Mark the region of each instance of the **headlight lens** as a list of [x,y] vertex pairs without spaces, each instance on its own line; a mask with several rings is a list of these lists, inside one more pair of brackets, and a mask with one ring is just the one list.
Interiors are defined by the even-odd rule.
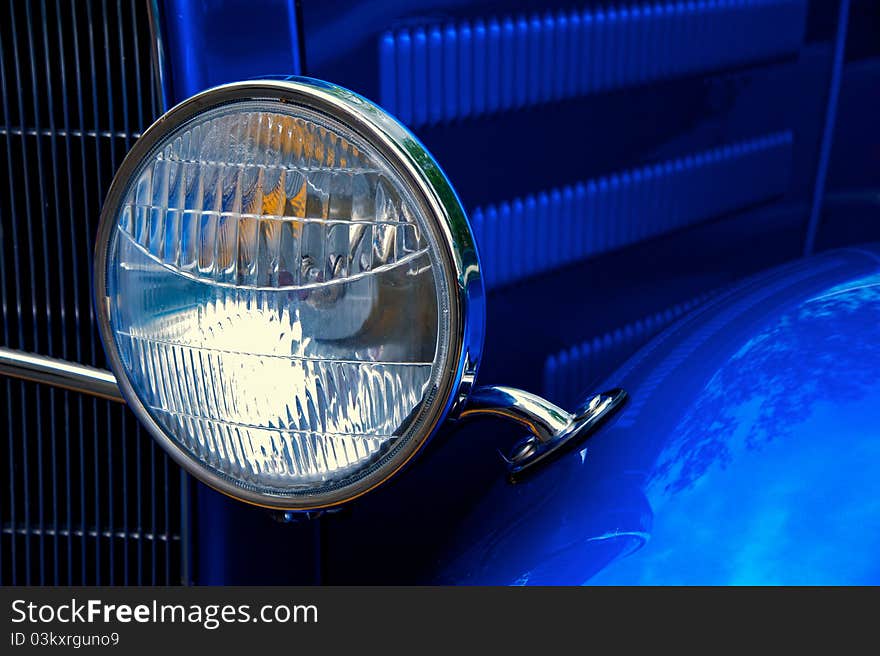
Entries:
[[[318,100],[297,102],[284,94],[227,93],[196,109],[170,111],[128,158],[107,200],[98,247],[98,301],[113,366],[143,419],[190,468],[220,489],[258,504],[289,508],[330,506],[371,488],[403,464],[425,440],[446,409],[460,352],[455,272],[446,239],[431,204],[369,129],[348,123],[321,106],[329,94],[317,88]],[[349,94],[347,103],[362,101]]]

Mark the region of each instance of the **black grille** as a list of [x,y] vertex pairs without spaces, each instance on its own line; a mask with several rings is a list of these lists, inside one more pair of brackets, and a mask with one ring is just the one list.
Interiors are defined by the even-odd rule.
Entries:
[[[0,290],[2,294],[2,345],[105,368],[91,304],[92,249],[101,203],[117,166],[142,129],[158,114],[159,105],[152,62],[148,3],[125,0],[13,0],[0,9],[0,78],[2,98],[0,133]],[[142,431],[126,408],[106,401],[7,379],[0,382],[0,429],[7,429],[2,441],[0,503],[2,523],[0,542],[0,584],[174,584],[187,578],[185,483],[180,472]]]

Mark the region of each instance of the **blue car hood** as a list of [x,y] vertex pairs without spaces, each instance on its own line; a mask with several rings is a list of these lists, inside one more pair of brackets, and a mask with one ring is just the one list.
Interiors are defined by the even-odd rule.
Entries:
[[500,481],[474,508],[454,536],[456,556],[441,567],[439,581],[449,583],[496,584],[880,584],[880,360],[880,249],[872,246],[823,254],[749,279],[688,316],[647,345],[597,389],[621,385],[631,395],[628,405],[592,438],[516,486]]

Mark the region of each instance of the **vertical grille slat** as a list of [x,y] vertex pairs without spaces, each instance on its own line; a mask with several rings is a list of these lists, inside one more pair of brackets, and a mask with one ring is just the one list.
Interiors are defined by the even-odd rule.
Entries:
[[[65,496],[65,526],[70,527],[73,525],[72,502],[73,497],[71,487],[72,475],[73,471],[71,465],[72,461],[71,452],[70,419],[70,393],[64,392],[65,404],[64,402],[65,444],[65,475],[64,479],[66,495]],[[72,538],[69,534],[66,539],[66,549],[67,575],[65,582],[68,586],[73,584],[73,567],[74,563],[73,550],[73,542]]]
[[[147,1],[113,0],[13,0],[0,8],[0,167],[0,185],[9,185],[0,191],[0,299],[3,317],[2,346],[106,368],[91,300],[92,251],[101,205],[115,170],[131,145],[160,110],[153,66]],[[139,426],[128,409],[97,398],[7,379],[0,396],[6,431],[3,472],[8,481],[0,495],[0,584],[176,584],[188,568],[182,561],[189,550],[182,545],[185,477]]]
[[[96,530],[100,532],[100,503],[101,491],[99,471],[99,436],[97,430],[93,434],[94,463],[93,478],[93,505]],[[94,23],[92,13],[92,2],[86,2],[88,45],[88,60],[91,81],[96,79],[94,44]],[[102,178],[101,141],[95,138],[94,145],[95,177],[93,181],[96,191],[96,199],[95,207],[96,211],[101,199]],[[101,571],[101,540],[95,540],[93,545],[94,559],[95,584],[100,586],[102,582]],[[91,92],[93,128],[96,134],[100,131],[97,96],[97,84],[92,84]],[[91,253],[87,255],[88,270],[92,269]],[[93,348],[93,360],[92,364],[96,364],[97,349]],[[93,408],[97,421],[97,404],[93,399]],[[85,523],[82,527],[83,533],[88,529]],[[94,312],[92,311],[92,321],[94,326]],[[81,127],[85,129],[85,124]]]
[[[10,436],[7,440],[8,444],[9,470],[9,514],[12,526],[16,526],[16,481],[14,468],[15,458],[13,442]],[[10,540],[9,551],[10,570],[8,578],[12,585],[18,585],[17,537],[13,534]],[[6,380],[6,393],[7,407],[12,408],[12,395],[11,391],[12,381]],[[8,423],[7,434],[11,436],[14,431],[11,413],[7,413]],[[0,568],[0,579],[6,578],[4,568]],[[4,542],[0,535],[0,543]],[[1,553],[8,551],[4,549]]]
[[[142,487],[142,454],[139,448],[136,453],[136,488],[137,501],[135,506],[136,510],[136,524],[138,532],[141,532],[143,527],[143,510]],[[136,545],[137,555],[137,566],[135,570],[137,577],[137,585],[141,586],[144,585],[144,577],[143,540],[138,540]],[[136,438],[140,438],[140,429],[138,425],[135,429]]]
[[[39,584],[45,585],[45,566],[44,485],[37,485],[38,542]],[[34,33],[31,8],[31,3],[26,3],[27,37],[32,96],[34,108],[38,107],[38,97],[36,63],[36,54],[34,44]],[[38,394],[36,409],[36,422],[37,450],[36,456],[37,468],[36,474],[38,479],[43,478],[43,421],[42,400]],[[44,198],[46,197],[43,176],[38,174],[37,179],[38,201],[43,235],[49,235]],[[37,172],[43,172],[42,147],[40,129],[40,112],[35,111],[36,151]],[[44,280],[46,285],[46,298],[50,300],[49,287],[48,250],[47,241],[42,239],[42,253]],[[41,322],[37,321],[36,285],[32,285],[32,293],[35,327],[35,343],[38,343],[36,328]],[[44,309],[46,314],[45,326],[52,325],[51,304],[47,302]],[[47,352],[53,352],[52,336],[51,331],[46,330]],[[31,262],[34,262],[33,238],[29,242]],[[27,148],[23,145],[23,160],[27,171]],[[22,437],[26,444],[28,433],[23,431]]]
[[[107,82],[106,88],[107,94],[107,107],[108,111],[107,120],[107,125],[108,131],[113,135],[116,131],[114,125],[114,117],[115,115],[113,102],[113,77],[111,73],[111,61],[108,56],[105,60],[105,71]],[[107,17],[107,0],[102,0],[103,36],[103,44],[105,52],[110,52],[109,33]],[[112,169],[115,171],[117,167],[117,149],[112,148],[110,154]],[[121,48],[119,52],[123,52]]]
[[[107,475],[108,479],[107,488],[109,492],[106,496],[107,511],[104,515],[107,519],[107,530],[112,536],[114,532],[114,496],[111,492],[115,489],[113,482],[113,441],[109,440],[107,444]],[[107,103],[107,128],[111,135],[115,133],[113,97],[113,77],[111,73],[111,58],[105,57],[105,64]],[[107,4],[107,0],[102,0],[103,44],[105,52],[110,52]],[[115,585],[115,540],[110,540],[108,544],[109,576],[109,585]],[[110,153],[111,166],[113,171],[117,169],[116,148],[111,148]],[[112,424],[110,415],[112,410],[108,405],[106,406],[108,433]],[[99,177],[99,183],[104,190],[103,181]],[[120,48],[120,54],[125,52]],[[96,139],[96,144],[101,142]]]
[[[106,444],[107,479],[106,484],[106,498],[107,512],[102,514],[98,507],[98,530],[102,532],[106,530],[111,535],[115,535],[113,521],[113,500],[115,487],[113,481],[114,461],[112,456],[113,452],[113,440],[108,440]],[[109,540],[107,547],[107,559],[109,563],[109,585],[115,585],[115,540]],[[106,416],[107,433],[112,434],[111,408],[109,404],[104,404]],[[100,518],[106,518],[106,526],[102,528]]]
[[[143,89],[142,82],[142,71],[140,54],[138,47],[134,47],[133,50],[135,82],[135,88],[137,96],[135,105],[136,105],[137,118],[136,125],[143,129],[147,124],[145,120],[144,105],[142,98],[141,91]],[[133,34],[137,34],[137,15],[132,11],[132,20],[131,25]],[[126,148],[129,144],[126,140]],[[159,114],[154,111],[154,115]]]
[[[52,580],[55,585],[61,584],[60,573],[59,506],[58,483],[58,450],[56,440],[51,441],[52,519],[52,528],[54,536],[52,540]],[[57,273],[58,307],[58,315],[62,326],[67,322],[65,305],[63,300],[66,296],[64,273],[67,269],[65,265],[63,242],[61,238],[62,224],[61,210],[57,201],[54,205],[54,222],[52,230],[55,235],[55,248],[58,261]],[[45,63],[46,91],[49,108],[54,107],[54,99],[52,75],[50,63],[53,58],[50,45],[46,5],[45,0],[41,0],[41,31]],[[60,198],[58,181],[59,173],[55,117],[55,112],[51,110],[48,114],[50,136],[51,176],[54,198]],[[56,429],[59,423],[55,420],[56,404],[56,394],[53,389],[50,393],[50,407],[51,429],[50,436],[57,437]],[[69,358],[68,339],[65,331],[61,331],[61,357]],[[45,267],[47,286],[50,280],[48,266],[48,252]],[[69,426],[64,422],[65,441],[69,440]],[[62,394],[66,411],[67,394]],[[48,245],[48,240],[44,240],[44,252]]]
[[[150,452],[150,474],[151,491],[150,498],[151,516],[150,531],[154,536],[156,533],[157,522],[156,509],[156,455],[155,450]],[[157,545],[155,539],[151,543],[151,576],[150,585],[157,585],[157,569],[156,565],[157,555]]]
[[[122,470],[122,505],[123,509],[128,509],[128,477],[127,472],[128,468],[127,431],[126,423],[123,416],[121,423],[121,458],[123,463],[126,463]],[[130,539],[128,517],[128,512],[122,512],[123,549],[122,553],[123,561],[122,569],[123,573],[123,585],[129,585],[129,557]],[[119,410],[120,414],[125,410]]]
[[[58,535],[59,531],[58,477],[57,454],[57,444],[55,440],[51,441],[51,479],[52,501],[52,529],[54,537],[52,541],[52,556],[53,574],[52,581],[54,585],[60,585],[60,565],[59,561],[60,555]],[[51,436],[57,436],[56,430],[57,424],[55,420],[56,404],[55,405],[56,394],[56,390],[50,390],[50,415],[52,419]]]
[[[64,392],[64,441],[65,525],[69,527],[73,526],[73,496],[71,460],[72,448],[70,425],[70,393]],[[59,71],[62,90],[67,89],[67,52],[61,20],[60,0],[55,0],[55,34],[57,38]],[[80,319],[80,300],[79,267],[73,265],[67,269],[71,272],[73,305],[73,327],[76,334],[82,334],[83,329]],[[71,263],[75,263],[77,254],[77,227],[75,221],[68,221],[70,257]],[[68,567],[66,581],[67,585],[73,585],[73,540],[68,537],[65,542]],[[66,97],[62,103],[62,123],[65,137],[70,134],[71,127],[69,106]],[[61,357],[74,357],[77,362],[82,362],[83,352],[81,339],[73,339],[73,353]],[[72,171],[72,157],[69,137],[64,139],[64,161],[68,172]],[[67,174],[67,207],[74,207],[73,175]],[[58,195],[58,236],[61,237],[61,196]],[[78,397],[76,401],[79,411],[76,416],[82,417],[82,399]],[[81,571],[82,580],[85,580],[85,566]],[[50,94],[50,104],[55,107],[54,100]],[[78,431],[81,436],[83,428],[81,423]],[[64,253],[59,245],[58,254]]]
[[[164,492],[163,496],[164,502],[164,535],[166,548],[170,541],[171,534],[170,517],[170,502],[171,490],[169,484],[170,475],[168,458],[163,458],[163,466]],[[171,579],[170,563],[167,557],[164,560],[164,579],[163,583],[167,585]]]
[[[56,14],[57,41],[59,52],[58,58],[60,73],[61,89],[67,89],[66,51],[65,46],[64,33],[59,10]],[[81,334],[79,288],[80,290],[78,266],[70,267],[72,282],[74,329],[77,334]],[[69,221],[69,242],[71,261],[73,262],[77,252],[76,245],[76,227],[74,221]],[[68,208],[74,207],[75,199],[73,187],[73,175],[66,175]],[[62,107],[63,127],[65,135],[70,134],[71,125],[69,115],[68,102],[63,102]],[[66,171],[72,172],[71,142],[70,138],[64,138]],[[78,362],[82,362],[82,353],[81,340],[77,339],[73,341],[75,353],[71,354]],[[59,201],[56,205],[60,213],[61,204],[59,195]],[[55,1],[56,10],[59,5],[60,0]],[[63,353],[62,357],[69,357]],[[72,492],[68,487],[67,492]],[[59,253],[63,252],[59,247]],[[59,228],[59,239],[61,233]]]
[[[16,509],[15,459],[14,446],[12,437],[14,433],[12,413],[7,411],[7,442],[9,490],[8,495],[8,507],[3,507],[0,512],[10,517],[10,521],[14,526],[17,520]],[[17,576],[18,566],[16,536],[12,535],[7,549],[0,535],[0,563],[10,562],[10,566],[8,576],[4,567],[0,567],[0,585],[17,584]],[[0,93],[2,93],[3,127],[8,133],[10,116],[6,76],[6,35],[0,31]],[[2,302],[4,333],[4,343],[13,344],[9,327],[10,304],[8,298],[7,264],[10,260],[5,254],[7,249],[3,248],[2,277]],[[0,205],[0,246],[5,245],[7,238],[11,239],[17,243],[17,231],[13,220],[7,217],[13,213]],[[19,290],[17,249],[13,249],[12,258],[15,277],[14,290]],[[12,380],[5,381],[7,409],[12,408]],[[11,156],[8,134],[5,139],[6,145],[6,160],[11,183]],[[21,305],[16,296],[14,311],[20,325]],[[21,330],[19,326],[18,341],[21,341]],[[7,220],[11,230],[6,230]]]
[[[76,96],[80,133],[85,131],[82,75],[80,61],[80,48],[77,24],[77,4],[71,4],[73,29],[72,31],[73,39],[74,62],[75,72]],[[81,176],[82,184],[82,199],[86,217],[92,216],[93,212],[89,202],[88,179],[85,174],[87,167],[86,140],[80,139],[80,156],[83,175]],[[89,328],[88,333],[92,338],[88,340],[89,350],[88,362],[94,365],[96,352],[95,343],[95,319],[92,305],[87,303],[86,311],[89,317]],[[83,222],[85,240],[89,240],[90,232],[88,222]],[[82,249],[77,249],[78,253],[82,253]],[[79,437],[82,439],[82,432]]]
[[[22,430],[20,434],[22,449],[21,448],[23,465],[22,470],[23,488],[24,492],[23,496],[24,512],[23,521],[25,526],[30,526],[30,482],[29,478],[30,460],[27,445],[27,416],[24,412],[21,414],[22,424]],[[31,533],[27,532],[24,537],[25,557],[25,585],[31,585]],[[25,385],[21,384],[22,396],[24,396]],[[9,439],[14,439],[11,435]],[[40,410],[38,406],[37,413]]]
[[128,97],[128,88],[126,80],[126,68],[124,59],[126,50],[125,41],[123,33],[123,5],[122,0],[117,0],[117,33],[119,41],[119,50],[123,55],[122,65],[120,66],[121,74],[121,89],[123,130],[125,147],[126,152],[131,146],[131,140],[129,120]]
[[[6,279],[4,267],[0,266],[0,287],[4,292],[0,297],[0,310],[2,310],[3,326],[3,337],[5,342],[9,343],[8,313],[8,309],[5,292],[6,286]],[[0,563],[3,563],[6,549],[1,536],[0,539]],[[4,235],[3,227],[4,217],[0,209],[0,242],[2,242]],[[6,387],[6,398],[7,408],[11,407],[8,389],[9,381],[4,381],[4,387]],[[9,423],[7,430],[7,434],[11,434],[11,413],[7,412],[7,416]],[[4,572],[0,566],[0,586],[4,586]],[[14,487],[10,477],[10,497],[14,496]],[[2,502],[0,502],[0,513],[5,512],[2,508]],[[12,459],[10,456],[9,462],[11,467]],[[11,440],[7,439],[11,446]],[[14,506],[14,498],[12,502]]]
[[[84,438],[83,423],[81,423],[80,428],[78,444],[79,450],[79,458],[78,462],[80,467],[79,477],[80,487],[80,514],[79,529],[81,535],[86,535],[87,523],[86,505],[87,501],[86,490],[86,474],[84,470],[85,456],[85,445]],[[85,539],[78,545],[80,552],[81,579],[86,580],[89,572],[89,563]],[[83,410],[83,406],[87,406],[87,404],[83,404],[81,399],[81,404],[80,409]],[[94,400],[92,404],[94,410]]]

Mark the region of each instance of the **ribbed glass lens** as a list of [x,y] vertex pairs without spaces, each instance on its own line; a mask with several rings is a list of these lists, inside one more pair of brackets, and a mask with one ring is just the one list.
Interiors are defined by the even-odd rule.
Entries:
[[444,308],[448,303],[443,267],[438,264],[436,239],[417,202],[385,159],[365,141],[332,119],[299,107],[279,111],[279,102],[241,101],[209,111],[171,133],[142,164],[132,179],[108,247],[106,275],[110,325],[123,366],[135,392],[155,422],[201,465],[244,488],[284,498],[342,487],[391,465],[406,441],[419,438],[420,411],[437,387],[448,339]]

